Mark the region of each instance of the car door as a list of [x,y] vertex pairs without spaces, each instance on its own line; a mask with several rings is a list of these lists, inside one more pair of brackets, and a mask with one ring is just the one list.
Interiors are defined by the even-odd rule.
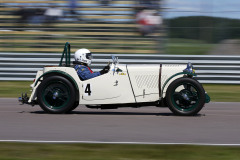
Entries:
[[112,65],[109,72],[103,75],[84,81],[83,80],[81,92],[82,97],[80,97],[82,102],[82,104],[103,104],[130,103],[134,103],[135,101],[131,87],[129,80],[128,73],[127,75],[126,65],[120,65],[116,66]]

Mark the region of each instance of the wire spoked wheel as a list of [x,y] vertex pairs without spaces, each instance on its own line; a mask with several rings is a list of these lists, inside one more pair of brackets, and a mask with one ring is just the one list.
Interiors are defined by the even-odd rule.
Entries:
[[40,107],[45,111],[49,113],[65,113],[69,111],[72,109],[75,102],[75,90],[72,84],[66,78],[59,76],[52,76],[43,80],[43,82],[39,85],[37,93],[37,97]]
[[172,82],[169,86],[166,94],[166,98],[169,109],[175,114],[178,115],[188,116],[189,115],[195,115],[201,110],[205,103],[205,92],[202,86],[199,82],[194,79],[190,78],[179,78]]

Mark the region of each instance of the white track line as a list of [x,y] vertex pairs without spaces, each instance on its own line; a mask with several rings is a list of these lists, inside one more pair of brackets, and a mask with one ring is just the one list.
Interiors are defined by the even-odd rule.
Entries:
[[95,144],[137,144],[142,145],[140,144],[147,145],[192,145],[209,146],[240,146],[240,144],[223,144],[205,143],[162,143],[144,142],[113,142],[95,141],[53,141],[35,140],[0,140],[0,142],[10,142],[33,143],[70,143],[68,144],[74,143],[78,143]]

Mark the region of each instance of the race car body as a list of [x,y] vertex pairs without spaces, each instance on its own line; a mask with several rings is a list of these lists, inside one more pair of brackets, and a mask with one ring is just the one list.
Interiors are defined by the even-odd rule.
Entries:
[[[80,104],[85,105],[91,108],[116,108],[120,106],[129,106],[136,107],[151,105],[159,106],[164,104],[168,106],[173,113],[180,115],[195,115],[201,110],[205,103],[210,101],[209,97],[205,92],[202,86],[198,81],[194,79],[195,71],[190,63],[185,65],[175,64],[134,65],[120,64],[118,63],[118,59],[114,57],[109,72],[94,78],[83,81],[79,78],[74,68],[70,64],[70,55],[67,54],[67,48],[71,46],[67,43],[59,66],[44,67],[43,70],[38,71],[36,77],[35,82],[31,85],[32,91],[30,98],[26,97],[19,98],[21,102],[31,104],[39,104],[44,111],[51,113],[66,113],[76,108]],[[62,60],[65,52],[66,56],[66,66],[62,65]]]

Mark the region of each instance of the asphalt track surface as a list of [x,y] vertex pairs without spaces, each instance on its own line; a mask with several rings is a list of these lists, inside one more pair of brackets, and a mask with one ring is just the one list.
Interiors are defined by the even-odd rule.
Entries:
[[10,140],[49,141],[82,141],[105,142],[110,143],[114,142],[159,143],[168,143],[213,144],[227,144],[240,145],[240,103],[208,103],[197,116],[191,117],[187,117],[175,116],[170,112],[168,108],[146,107],[140,108],[124,108],[108,110],[89,109],[84,106],[80,106],[70,114],[58,114],[60,115],[47,114],[41,110],[39,106],[20,105],[16,99],[6,98],[0,98],[0,141]]

